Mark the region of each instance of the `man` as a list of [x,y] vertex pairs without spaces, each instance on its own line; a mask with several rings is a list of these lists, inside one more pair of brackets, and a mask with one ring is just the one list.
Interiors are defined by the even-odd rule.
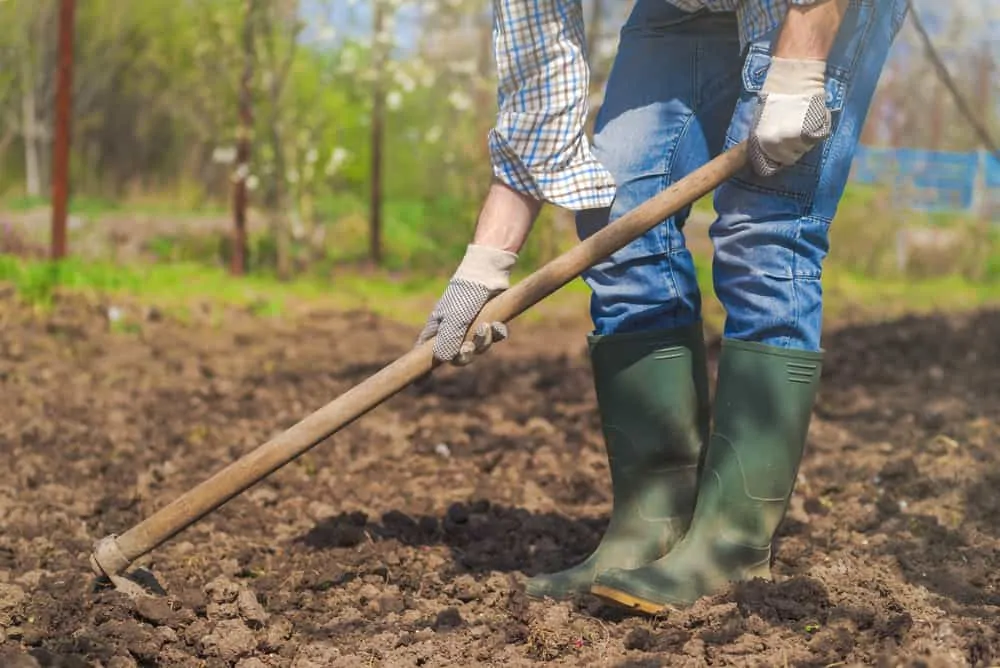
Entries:
[[748,139],[750,166],[715,192],[713,285],[727,313],[714,407],[710,407],[699,294],[693,262],[682,233],[688,208],[587,271],[583,277],[592,291],[590,352],[611,474],[614,509],[600,545],[586,561],[565,571],[530,578],[526,588],[530,596],[564,598],[587,592],[650,614],[685,606],[733,581],[770,577],[771,544],[794,487],[821,372],[821,268],[828,249],[828,230],[843,192],[868,107],[889,50],[906,12],[906,0],[638,0],[624,27],[591,147],[584,133],[589,82],[581,8],[579,0],[495,1],[495,42],[499,79],[499,116],[489,138],[495,178],[484,203],[472,243],[418,340],[436,336],[437,359],[463,365],[508,334],[502,322],[480,327],[466,343],[467,330],[487,301],[509,286],[509,273],[544,201],[576,211],[579,236],[584,239],[736,143]]

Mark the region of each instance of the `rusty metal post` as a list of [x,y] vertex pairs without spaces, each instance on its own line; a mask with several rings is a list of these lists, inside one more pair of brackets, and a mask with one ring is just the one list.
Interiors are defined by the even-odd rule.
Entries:
[[246,271],[248,249],[247,244],[247,179],[249,175],[249,165],[253,124],[251,88],[254,62],[254,34],[253,29],[256,18],[256,0],[246,0],[245,15],[242,42],[244,61],[244,67],[240,83],[239,102],[239,124],[236,163],[237,170],[235,177],[233,196],[233,210],[234,222],[231,272],[235,275],[243,275]]
[[57,89],[55,103],[55,136],[53,152],[52,177],[52,202],[51,257],[55,260],[64,258],[67,253],[67,221],[69,190],[69,160],[71,137],[71,130],[75,0],[60,0]]

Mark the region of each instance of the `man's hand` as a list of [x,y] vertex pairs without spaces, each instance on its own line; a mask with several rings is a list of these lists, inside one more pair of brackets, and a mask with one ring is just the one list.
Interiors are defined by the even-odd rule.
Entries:
[[750,131],[749,148],[751,165],[759,175],[766,177],[792,165],[830,135],[832,128],[831,116],[826,106],[825,76],[826,62],[835,42],[848,7],[849,0],[803,0],[790,6],[773,49],[772,60],[759,100],[757,112]]
[[491,247],[469,244],[464,259],[451,279],[443,295],[435,307],[417,341],[418,346],[436,335],[434,357],[439,361],[461,366],[470,363],[475,355],[484,352],[493,343],[506,339],[508,334],[506,324],[499,322],[482,324],[476,331],[471,342],[464,342],[467,332],[487,302],[508,288],[510,271],[517,259],[517,254]]
[[491,186],[480,213],[475,234],[463,260],[428,320],[417,341],[418,346],[436,335],[434,355],[437,360],[461,366],[470,363],[475,355],[486,351],[491,344],[506,339],[508,334],[506,325],[500,322],[485,324],[477,329],[471,342],[463,342],[468,330],[488,301],[508,288],[510,272],[543,204],[499,182],[494,182]]
[[825,76],[826,60],[791,59],[772,57],[770,67],[759,97],[757,111],[751,128],[749,140],[749,153],[752,166],[760,176],[768,177],[793,164],[830,135],[832,128],[831,116],[826,105]]

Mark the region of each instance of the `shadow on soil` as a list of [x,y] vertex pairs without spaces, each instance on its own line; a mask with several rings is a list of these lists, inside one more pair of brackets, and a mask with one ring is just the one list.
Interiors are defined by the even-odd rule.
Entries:
[[427,515],[414,517],[397,510],[387,512],[378,522],[371,522],[361,513],[345,513],[323,520],[296,541],[314,549],[355,547],[370,537],[377,540],[394,540],[408,547],[445,545],[451,550],[456,571],[475,574],[520,571],[530,575],[562,569],[580,562],[597,546],[607,520],[595,518],[574,519],[555,513],[533,513],[525,509],[497,505],[481,500],[470,503],[452,504],[443,518]]

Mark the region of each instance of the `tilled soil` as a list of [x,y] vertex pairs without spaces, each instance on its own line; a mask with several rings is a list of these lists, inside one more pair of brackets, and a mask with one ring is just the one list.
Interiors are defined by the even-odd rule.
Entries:
[[778,540],[773,583],[744,583],[664,620],[630,616],[589,599],[562,604],[528,601],[521,590],[524,576],[570,566],[596,546],[610,507],[609,483],[584,343],[585,326],[515,325],[512,339],[468,369],[441,369],[425,386],[404,392],[139,561],[166,591],[165,597],[133,600],[91,577],[86,560],[96,539],[132,526],[228,463],[354,385],[407,350],[415,331],[359,313],[316,313],[288,323],[232,313],[219,320],[181,322],[136,310],[112,327],[104,304],[64,297],[48,314],[19,305],[8,292],[0,306],[0,666],[182,666],[295,667],[533,665],[673,666],[996,665],[1000,662],[1000,372],[1000,313],[986,312],[830,330],[823,385],[795,498]]

